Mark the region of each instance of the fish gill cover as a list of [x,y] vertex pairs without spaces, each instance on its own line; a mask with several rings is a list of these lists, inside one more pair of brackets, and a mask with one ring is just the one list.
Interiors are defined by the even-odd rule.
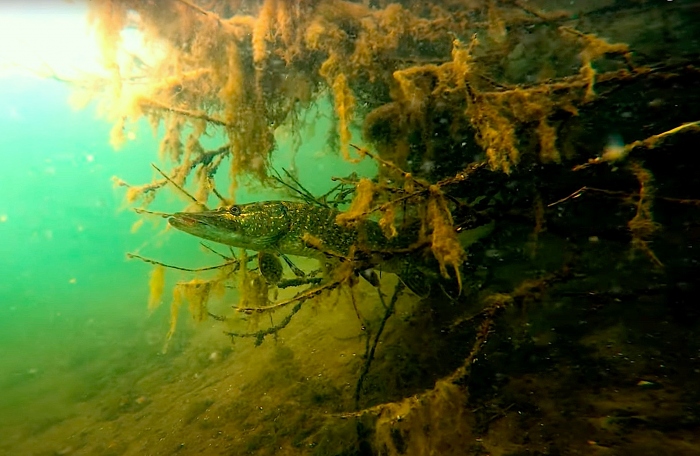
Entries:
[[[100,1],[89,4],[112,80],[82,88],[98,90],[105,112],[114,122],[111,143],[118,148],[136,122],[146,118],[159,133],[163,168],[150,183],[114,182],[126,188],[126,199],[147,217],[157,194],[169,187],[189,199],[182,211],[199,212],[218,206],[233,217],[237,193],[245,183],[277,188],[332,218],[328,230],[309,229],[298,237],[329,260],[317,271],[304,271],[283,254],[257,258],[206,246],[222,259],[220,265],[190,269],[131,254],[154,265],[148,307],[155,310],[165,293],[166,269],[181,269],[199,274],[172,287],[170,338],[175,334],[180,306],[185,300],[195,321],[219,320],[232,338],[254,338],[256,345],[283,332],[304,305],[347,300],[366,329],[366,351],[356,373],[350,409],[336,410],[325,424],[276,437],[290,454],[506,454],[587,451],[612,447],[632,455],[637,445],[683,445],[681,437],[644,440],[645,430],[662,428],[658,420],[680,420],[686,429],[698,429],[700,413],[677,394],[690,384],[691,374],[670,380],[649,364],[621,365],[607,347],[625,339],[637,341],[636,354],[657,353],[658,344],[639,341],[643,325],[626,320],[630,306],[697,334],[699,311],[686,303],[697,287],[687,282],[699,260],[686,241],[698,231],[698,174],[690,159],[700,126],[697,5],[681,2],[660,6],[635,1],[571,7],[561,2],[446,0],[441,1],[243,0],[217,1]],[[324,195],[312,195],[294,171],[273,168],[281,130],[288,133],[292,147],[301,146],[303,126],[317,122],[309,108],[330,103],[333,125],[326,143],[350,164],[372,159],[379,166],[376,176],[336,176],[336,186]],[[666,382],[673,411],[663,418],[641,402],[630,406],[603,404],[585,396],[598,389],[626,386],[627,395]],[[120,36],[125,27],[139,29],[150,47],[149,57],[120,58]],[[559,410],[538,399],[537,395],[572,395],[565,412],[588,430],[587,436],[563,426]],[[219,315],[207,307],[214,297],[226,294],[229,286],[238,289],[234,311]],[[385,326],[405,297],[403,328],[384,335]],[[273,452],[253,442],[273,425],[259,422],[247,441],[248,451]],[[376,303],[380,317],[366,322],[358,308],[362,299]],[[330,229],[354,235],[350,248],[338,249]],[[654,340],[676,341],[676,331],[653,327]],[[388,263],[400,279],[389,282],[375,273]],[[419,344],[408,340],[411,325],[425,331]],[[214,135],[225,138],[221,146],[206,148],[203,140]],[[238,329],[236,321],[249,314],[254,330]],[[270,324],[262,316],[287,310],[282,319]],[[698,368],[697,337],[689,349]],[[276,272],[281,261],[290,263],[281,279]],[[413,237],[402,245],[391,241],[408,233]],[[615,327],[618,316],[630,327]],[[635,437],[623,442],[623,430]],[[371,241],[380,232],[382,243]]]

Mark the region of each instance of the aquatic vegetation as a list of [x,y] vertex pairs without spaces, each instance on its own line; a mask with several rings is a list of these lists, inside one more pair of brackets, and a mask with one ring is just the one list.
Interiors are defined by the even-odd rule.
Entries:
[[[111,97],[104,98],[105,110],[115,120],[111,141],[118,146],[133,123],[145,118],[160,135],[160,156],[165,165],[152,182],[133,185],[115,177],[115,185],[126,187],[126,199],[143,213],[166,186],[187,198],[185,227],[214,206],[233,222],[246,205],[235,205],[237,189],[250,182],[280,189],[301,202],[287,202],[281,215],[267,218],[257,243],[228,244],[243,249],[237,256],[213,252],[224,260],[216,266],[189,269],[131,255],[155,264],[150,283],[149,309],[162,301],[165,268],[181,269],[197,274],[173,285],[169,337],[173,337],[184,300],[194,320],[218,319],[231,339],[252,338],[255,345],[284,334],[309,306],[350,305],[365,333],[364,359],[355,366],[354,410],[340,411],[328,419],[357,419],[357,438],[347,445],[368,445],[376,454],[464,454],[465,443],[489,432],[492,421],[509,419],[509,410],[527,402],[515,388],[511,405],[490,395],[509,389],[506,380],[541,375],[517,364],[549,336],[557,348],[594,365],[592,355],[572,349],[581,340],[544,333],[551,315],[568,322],[555,301],[573,296],[610,296],[619,285],[602,286],[603,276],[613,270],[643,292],[636,279],[671,289],[661,278],[668,264],[683,269],[694,255],[657,235],[663,227],[685,236],[697,222],[697,212],[670,217],[668,206],[697,209],[700,193],[680,183],[679,175],[698,183],[689,162],[698,131],[697,88],[697,55],[687,51],[671,62],[650,51],[652,38],[626,32],[635,28],[599,21],[609,10],[547,11],[545,4],[506,1],[372,2],[333,0],[236,0],[216,2],[181,0],[154,2],[103,0],[91,4],[105,59],[113,75]],[[371,159],[378,167],[377,176],[335,176],[336,186],[324,195],[311,194],[293,170],[272,170],[273,158],[286,146],[274,135],[283,127],[292,128],[296,147],[310,107],[329,103],[333,126],[325,142],[350,164]],[[405,337],[413,329],[384,329],[396,319],[398,302],[406,297],[415,305],[402,316],[420,329],[439,319],[422,348],[428,352],[434,343],[447,363],[405,386],[371,377],[410,368],[402,358],[390,359],[380,344],[410,346]],[[157,50],[140,70],[139,85],[122,81],[119,64],[119,30],[136,26]],[[288,223],[284,235],[272,236],[273,222],[301,214],[326,214],[296,225]],[[234,310],[219,314],[209,308],[217,294],[230,299]],[[274,243],[292,231],[299,248],[291,252]],[[496,450],[496,436],[469,449],[474,454]],[[319,270],[305,263],[300,268],[287,254],[320,260]],[[661,116],[654,106],[679,103],[687,107]],[[625,249],[644,253],[642,261],[618,254],[620,239]],[[488,235],[465,243],[470,233],[488,224]],[[204,137],[223,138],[218,147],[204,148]],[[587,256],[601,242],[613,253]],[[366,301],[377,307],[371,319],[362,315]],[[511,354],[507,363],[491,344],[500,344]],[[554,444],[535,451],[568,452]],[[512,452],[534,449],[519,440]],[[496,412],[485,419],[474,404]],[[335,432],[322,425],[310,434]],[[398,282],[381,274],[384,270],[398,275]],[[587,301],[575,304],[589,310],[596,307]],[[350,453],[348,448],[334,448],[332,454]],[[606,311],[615,307],[613,298],[605,301]],[[483,368],[485,381],[472,373]]]
[[149,283],[150,297],[149,295],[148,306],[149,310],[155,310],[160,305],[165,286],[165,267],[161,265],[156,265],[152,271]]

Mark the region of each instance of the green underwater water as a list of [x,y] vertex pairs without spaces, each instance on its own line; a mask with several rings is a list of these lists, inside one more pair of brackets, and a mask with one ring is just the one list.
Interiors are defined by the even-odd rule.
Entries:
[[147,239],[153,233],[130,234],[129,227],[136,219],[134,214],[123,209],[121,192],[112,188],[110,177],[115,174],[138,180],[151,178],[139,158],[156,144],[151,135],[144,135],[142,144],[117,154],[108,145],[109,124],[96,119],[94,109],[73,112],[66,103],[71,88],[57,82],[28,77],[4,77],[0,99],[0,182],[2,193],[0,208],[4,221],[0,226],[0,269],[3,279],[0,283],[0,426],[19,421],[35,427],[70,414],[73,400],[90,387],[91,364],[106,357],[118,363],[120,349],[139,347],[147,352],[149,346],[142,331],[146,323],[143,302],[147,288],[143,269],[126,261],[125,252]]

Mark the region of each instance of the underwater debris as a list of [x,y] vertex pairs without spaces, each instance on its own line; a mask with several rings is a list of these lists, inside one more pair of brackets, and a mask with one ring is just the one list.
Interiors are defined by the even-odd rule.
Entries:
[[357,183],[354,199],[348,211],[340,213],[336,218],[336,223],[347,226],[356,223],[358,219],[366,217],[366,214],[370,207],[374,198],[374,185],[370,179],[364,178]]
[[150,312],[158,308],[161,303],[165,285],[165,267],[161,265],[156,265],[152,271],[149,286],[150,293],[148,303],[148,308]]
[[176,285],[181,291],[182,297],[188,301],[188,309],[193,319],[197,322],[203,322],[208,316],[207,306],[209,299],[213,296],[223,294],[223,284],[217,280],[208,280],[194,279],[187,282],[181,282]]
[[436,186],[430,188],[431,196],[427,209],[432,231],[431,238],[431,249],[440,266],[440,272],[445,278],[449,278],[446,267],[448,265],[452,267],[457,278],[460,294],[462,287],[462,279],[459,269],[464,259],[465,253],[457,238],[451,214],[447,207],[447,204],[440,191]]
[[193,319],[196,323],[200,323],[204,321],[209,317],[208,306],[209,300],[214,297],[221,297],[224,293],[224,281],[220,278],[211,280],[195,279],[185,282],[178,282],[173,289],[170,313],[170,321],[169,328],[166,338],[166,344],[163,351],[167,351],[168,342],[171,340],[176,330],[181,305],[185,299],[188,303],[188,310]]
[[632,161],[629,165],[630,170],[638,180],[640,185],[638,197],[636,204],[636,212],[634,217],[628,222],[628,226],[632,234],[632,247],[641,251],[658,267],[663,267],[662,263],[649,247],[649,240],[658,229],[658,224],[653,221],[652,207],[654,195],[653,180],[653,175],[638,162]]

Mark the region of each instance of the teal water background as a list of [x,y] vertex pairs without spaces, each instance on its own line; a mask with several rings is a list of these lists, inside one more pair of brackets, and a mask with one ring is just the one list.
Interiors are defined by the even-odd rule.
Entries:
[[0,89],[0,215],[3,221],[0,225],[0,374],[0,426],[19,419],[32,420],[58,419],[62,414],[70,413],[70,404],[89,388],[93,378],[84,368],[93,361],[118,358],[125,345],[148,347],[147,341],[140,332],[147,324],[144,301],[147,290],[146,269],[126,260],[125,252],[154,235],[151,230],[131,235],[129,229],[136,215],[124,208],[122,191],[113,188],[110,179],[113,174],[137,181],[150,179],[150,172],[139,158],[143,152],[153,148],[156,140],[147,135],[137,144],[116,154],[108,144],[110,124],[96,120],[94,106],[77,112],[67,106],[70,86],[54,81],[24,76],[4,77]]

